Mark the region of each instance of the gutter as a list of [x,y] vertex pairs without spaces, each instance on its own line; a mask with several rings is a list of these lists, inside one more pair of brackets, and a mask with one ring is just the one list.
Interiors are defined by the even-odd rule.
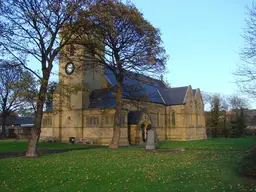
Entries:
[[159,95],[161,98],[164,104],[166,105],[166,103],[163,98],[159,90],[157,90]]
[[33,127],[35,125],[33,124],[21,124],[20,127]]
[[109,83],[113,86],[114,86],[107,76],[105,74],[105,77]]

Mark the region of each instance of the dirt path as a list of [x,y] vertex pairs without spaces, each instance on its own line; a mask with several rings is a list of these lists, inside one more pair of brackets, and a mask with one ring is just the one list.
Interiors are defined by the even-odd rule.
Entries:
[[[42,149],[38,150],[39,154],[41,155],[48,154],[52,154],[61,153],[77,150],[86,150],[91,149],[104,148],[104,146],[87,146],[89,147],[81,148],[74,148],[58,149]],[[0,152],[0,159],[4,158],[17,157],[21,157],[25,155],[26,151],[13,151],[9,152]]]

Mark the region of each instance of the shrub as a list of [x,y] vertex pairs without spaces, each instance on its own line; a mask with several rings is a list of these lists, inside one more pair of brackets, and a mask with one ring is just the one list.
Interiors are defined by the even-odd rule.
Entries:
[[239,163],[239,167],[238,172],[241,174],[245,174],[243,175],[249,176],[256,177],[256,144],[255,144],[247,150],[246,151],[244,155],[240,160]]

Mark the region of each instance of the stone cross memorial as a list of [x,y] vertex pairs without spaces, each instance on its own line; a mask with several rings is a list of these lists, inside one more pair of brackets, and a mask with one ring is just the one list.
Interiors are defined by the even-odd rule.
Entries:
[[147,133],[147,137],[145,149],[148,150],[155,150],[156,148],[155,144],[156,146],[155,139],[155,131],[151,129],[151,131],[150,129]]

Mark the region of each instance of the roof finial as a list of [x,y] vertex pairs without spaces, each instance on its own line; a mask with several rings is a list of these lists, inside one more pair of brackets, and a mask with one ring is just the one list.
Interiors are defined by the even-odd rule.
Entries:
[[163,83],[163,75],[161,73],[160,78],[160,79]]

